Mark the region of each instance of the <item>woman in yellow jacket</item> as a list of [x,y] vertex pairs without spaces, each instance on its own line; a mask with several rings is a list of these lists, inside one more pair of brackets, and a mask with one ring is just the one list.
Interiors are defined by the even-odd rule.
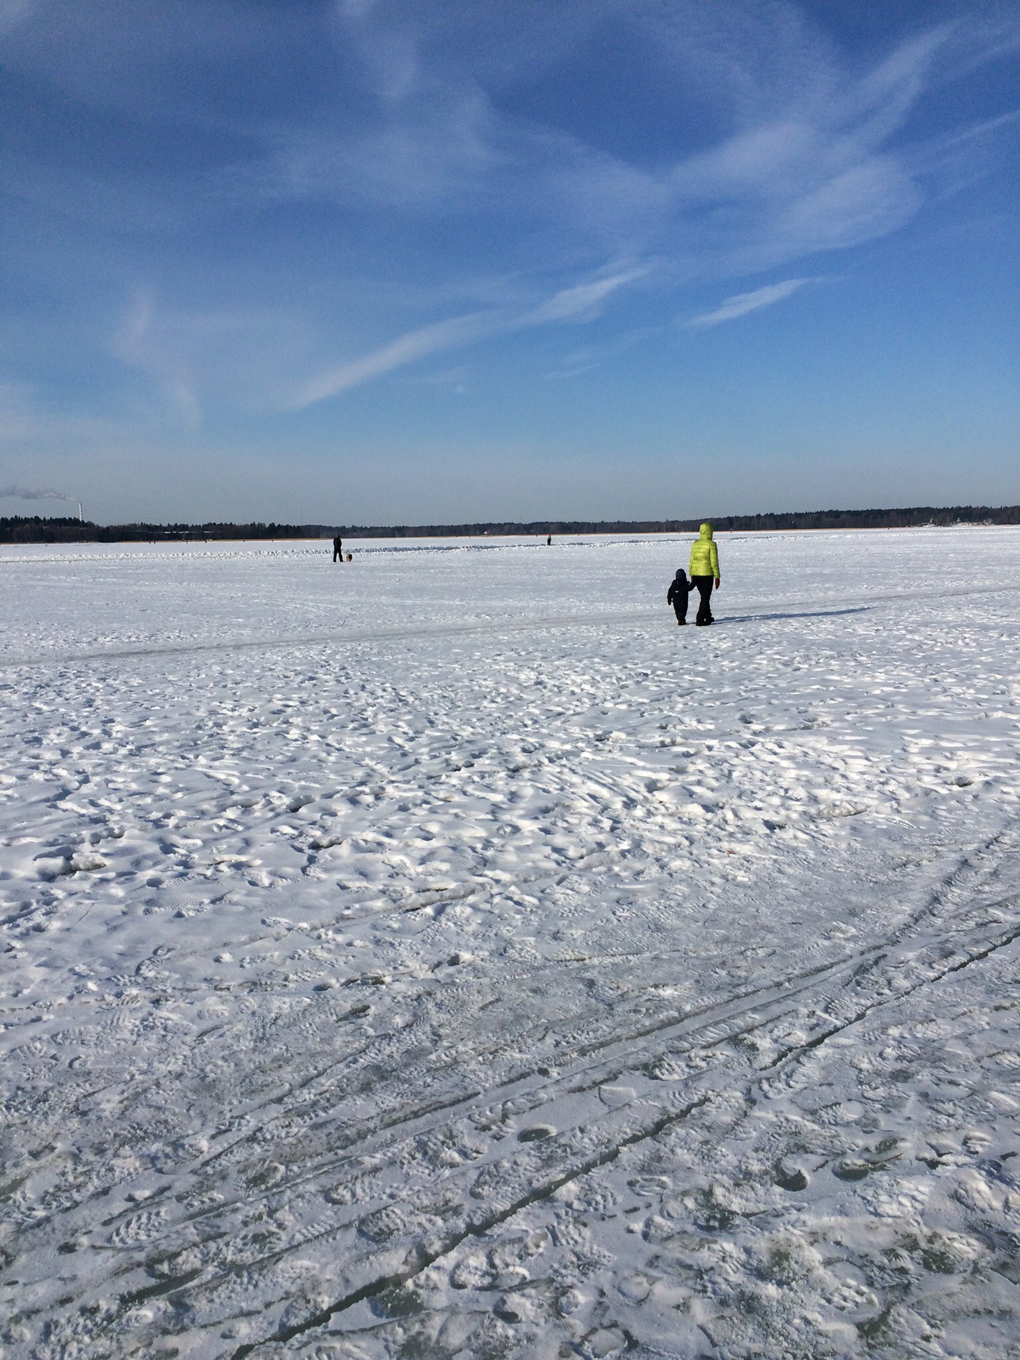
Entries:
[[700,527],[700,538],[692,545],[689,568],[692,584],[699,590],[700,600],[696,621],[697,626],[707,626],[714,622],[710,606],[710,600],[713,584],[717,590],[720,585],[719,565],[717,546],[713,539],[713,526],[705,521]]

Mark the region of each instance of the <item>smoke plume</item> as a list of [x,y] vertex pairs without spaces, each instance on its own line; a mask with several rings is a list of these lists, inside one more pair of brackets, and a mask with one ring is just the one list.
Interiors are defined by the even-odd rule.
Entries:
[[16,498],[26,500],[38,500],[51,499],[65,501],[73,501],[78,498],[52,489],[32,489],[14,485],[0,486],[0,498]]

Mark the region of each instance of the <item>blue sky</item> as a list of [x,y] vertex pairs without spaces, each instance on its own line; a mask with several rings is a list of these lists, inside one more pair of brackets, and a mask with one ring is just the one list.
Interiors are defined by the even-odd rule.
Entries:
[[[0,261],[0,493],[62,491],[98,520],[203,518],[393,523],[479,519],[656,518],[820,507],[1020,502],[1019,239],[1020,13],[1014,3],[922,0],[437,0],[1,0],[3,249]],[[3,495],[0,513],[61,513],[60,502]]]

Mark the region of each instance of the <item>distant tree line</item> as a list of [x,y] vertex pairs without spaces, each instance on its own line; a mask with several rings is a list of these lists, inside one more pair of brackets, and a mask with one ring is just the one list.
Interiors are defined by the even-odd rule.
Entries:
[[0,517],[0,543],[182,541],[288,539],[332,537],[336,530],[329,525],[292,525],[259,522],[243,524],[212,522],[196,525],[135,523],[105,526],[75,518],[44,518],[37,516]]
[[689,519],[634,521],[565,521],[484,523],[453,525],[384,526],[344,526],[337,530],[344,538],[477,536],[482,535],[546,536],[550,534],[695,533],[706,517],[717,531],[769,531],[798,529],[893,528],[964,524],[1020,524],[1020,506],[988,507],[960,506],[774,513],[745,516],[705,516]]
[[[197,525],[136,523],[104,526],[70,517],[0,516],[0,543],[256,540],[330,538],[339,532],[345,539],[474,536],[537,536],[581,534],[662,533],[696,533],[702,519],[631,521],[557,521],[383,526],[212,522]],[[709,517],[717,531],[759,531],[946,526],[961,524],[1020,525],[1020,507],[959,506],[773,513],[744,516]]]

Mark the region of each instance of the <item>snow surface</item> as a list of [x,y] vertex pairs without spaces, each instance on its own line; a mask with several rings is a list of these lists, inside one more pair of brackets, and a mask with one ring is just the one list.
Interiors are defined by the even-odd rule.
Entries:
[[720,537],[723,581],[714,629],[676,628],[664,594],[687,543],[671,538],[353,543],[354,563],[333,566],[327,543],[38,547],[1,549],[0,881],[0,1336],[6,1358],[139,1357],[480,1360],[567,1357],[1005,1357],[1020,1348],[1020,759],[1020,530],[968,528]]

